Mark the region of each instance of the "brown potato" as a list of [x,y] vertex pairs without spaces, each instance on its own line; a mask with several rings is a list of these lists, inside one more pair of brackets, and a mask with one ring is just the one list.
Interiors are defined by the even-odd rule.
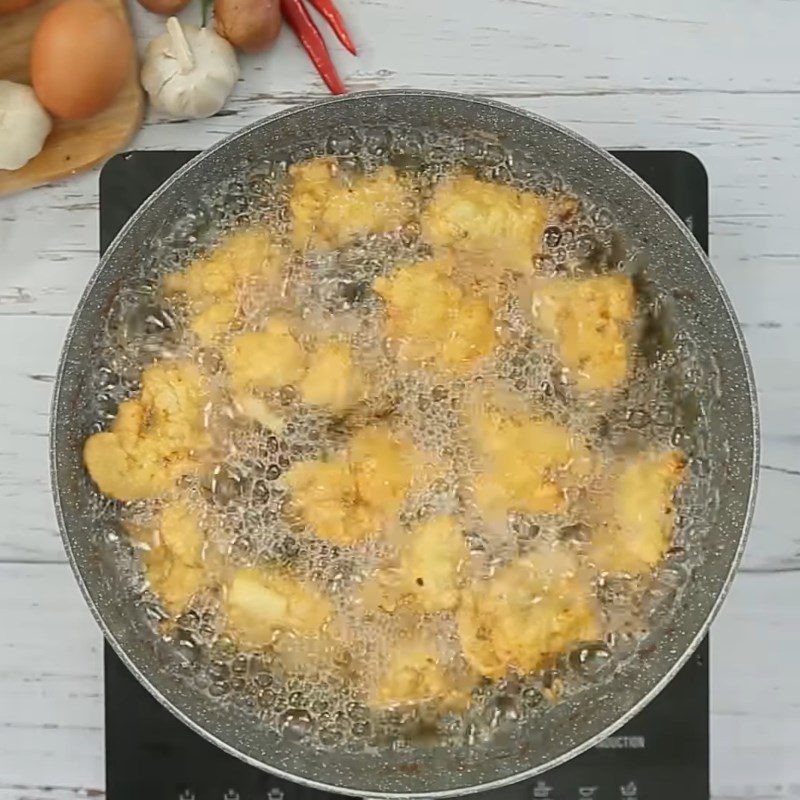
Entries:
[[175,14],[180,11],[188,5],[189,0],[138,0],[139,4],[147,10],[153,13],[170,16]]
[[38,1],[36,0],[0,0],[0,16],[24,9]]
[[226,39],[236,48],[247,53],[257,52],[270,46],[280,32],[281,18],[279,0],[214,0],[214,26],[217,33]]

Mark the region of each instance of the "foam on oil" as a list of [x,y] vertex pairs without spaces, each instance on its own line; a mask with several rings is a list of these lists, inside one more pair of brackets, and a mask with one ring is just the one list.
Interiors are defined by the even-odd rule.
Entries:
[[[381,336],[381,306],[369,287],[376,276],[389,273],[397,263],[428,256],[414,223],[389,236],[373,236],[335,252],[291,260],[279,305],[293,308],[308,332],[347,336],[373,381],[370,401],[353,414],[339,416],[305,407],[291,389],[276,393],[273,404],[285,423],[280,433],[254,424],[241,424],[226,403],[212,404],[206,413],[221,449],[217,468],[188,487],[188,495],[202,513],[209,542],[232,565],[279,563],[323,587],[331,597],[346,629],[359,632],[338,662],[309,671],[305,652],[241,652],[225,631],[218,594],[206,594],[170,627],[161,626],[164,616],[129,558],[121,569],[153,622],[153,636],[167,636],[174,651],[173,667],[210,699],[261,717],[268,727],[327,748],[401,747],[427,740],[467,745],[492,737],[498,729],[547,712],[547,697],[578,692],[608,678],[667,617],[701,552],[689,523],[692,507],[713,503],[693,470],[682,497],[675,547],[652,582],[621,578],[594,586],[605,624],[606,640],[576,648],[543,674],[478,684],[467,712],[440,714],[425,706],[377,713],[364,700],[390,643],[407,635],[406,621],[389,614],[365,617],[350,600],[391,549],[384,540],[353,548],[339,548],[315,538],[287,513],[288,492],[281,478],[293,463],[339,452],[352,431],[371,421],[390,421],[441,464],[440,475],[424,491],[412,494],[400,511],[401,526],[435,513],[459,513],[465,521],[473,572],[484,575],[542,541],[567,539],[581,546],[588,521],[577,516],[566,519],[513,516],[500,532],[485,525],[463,491],[463,476],[477,469],[463,424],[464,411],[480,392],[503,389],[525,405],[570,426],[602,458],[640,446],[680,447],[702,461],[706,431],[702,396],[708,372],[690,340],[670,333],[663,298],[643,274],[638,275],[639,311],[635,334],[641,339],[628,386],[608,397],[577,398],[549,346],[537,335],[515,293],[501,296],[496,317],[506,342],[471,375],[454,381],[425,370],[397,370]],[[220,356],[193,348],[181,308],[159,300],[158,276],[183,267],[234,225],[267,224],[280,238],[289,236],[287,162],[277,159],[252,168],[246,178],[218,188],[204,204],[177,220],[171,234],[153,245],[150,272],[121,291],[102,341],[98,342],[93,431],[107,426],[121,400],[135,392],[142,368],[156,358],[194,357],[212,387],[225,383]],[[559,178],[527,169],[495,142],[411,131],[378,129],[346,132],[327,141],[323,151],[338,158],[343,170],[370,170],[387,162],[411,176],[423,201],[441,177],[465,166],[481,176],[554,197],[566,191]],[[626,253],[610,211],[583,203],[575,219],[548,225],[538,269],[544,275],[630,271],[634,254]],[[458,660],[460,651],[452,615],[420,617],[417,630],[436,642],[443,664]],[[257,329],[263,321],[264,306],[256,305],[245,317],[245,328]],[[96,514],[120,516],[118,506],[96,495]],[[152,511],[147,504],[133,504],[124,515],[146,520]],[[124,536],[109,542],[126,562]],[[302,157],[323,154],[310,146]]]

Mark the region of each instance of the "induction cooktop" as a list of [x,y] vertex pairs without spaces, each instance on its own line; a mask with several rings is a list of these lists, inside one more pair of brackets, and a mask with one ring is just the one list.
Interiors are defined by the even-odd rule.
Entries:
[[[537,778],[475,797],[505,800],[709,800],[709,651],[707,639],[671,682],[639,715],[602,743],[560,767]],[[106,777],[107,800],[326,800],[332,794],[279,779],[244,763],[214,746],[170,714],[142,687],[107,645],[105,657]],[[127,219],[152,192],[196,153],[187,151],[145,151],[120,154],[105,164],[100,177],[100,226],[101,252],[108,246]],[[682,151],[611,151],[652,186],[681,217],[704,248],[708,247],[708,187],[705,169],[695,157]]]

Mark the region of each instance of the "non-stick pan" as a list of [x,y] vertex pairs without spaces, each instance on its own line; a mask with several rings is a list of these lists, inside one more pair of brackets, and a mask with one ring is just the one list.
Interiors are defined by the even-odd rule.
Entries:
[[[494,788],[551,769],[601,740],[630,718],[669,681],[698,644],[723,599],[742,552],[756,488],[758,448],[755,391],[743,340],[726,294],[714,270],[684,225],[645,183],[600,148],[541,117],[489,101],[450,94],[407,90],[353,95],[282,113],[250,126],[193,159],[161,187],[128,222],[107,251],[83,294],[66,338],[55,389],[51,434],[52,482],[57,515],[68,556],[87,601],[110,644],[145,687],[179,718],[213,743],[252,764],[298,782],[347,794],[377,796],[445,796]],[[158,642],[121,573],[124,568],[112,544],[117,532],[113,515],[100,513],[82,465],[81,450],[93,422],[87,410],[93,389],[93,352],[118,293],[142,281],[152,267],[152,246],[226,181],[243,181],[268,158],[302,159],[331,142],[346,142],[348,136],[389,129],[417,132],[421,141],[430,131],[465,139],[496,142],[510,156],[502,167],[512,173],[534,169],[557,176],[589,202],[610,211],[623,233],[627,252],[646,263],[646,274],[663,302],[670,306],[677,358],[690,354],[695,363],[686,391],[695,409],[695,426],[685,431],[690,459],[690,497],[680,510],[679,525],[683,546],[692,557],[672,611],[613,676],[541,712],[541,718],[483,744],[459,747],[431,744],[370,752],[318,751],[309,743],[282,738],[263,727],[255,716],[209,699],[182,679],[172,665],[175,649]]]

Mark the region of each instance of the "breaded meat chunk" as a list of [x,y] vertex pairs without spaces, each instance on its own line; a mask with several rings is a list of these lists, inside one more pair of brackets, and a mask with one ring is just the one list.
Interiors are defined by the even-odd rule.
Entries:
[[414,211],[413,196],[392,167],[384,166],[369,175],[345,176],[333,159],[321,158],[299,163],[291,168],[292,189],[289,201],[293,227],[293,246],[299,250],[310,249],[328,250],[340,247],[359,237],[367,235],[388,233],[400,227],[409,220]]
[[434,645],[421,640],[399,642],[389,655],[386,666],[369,698],[370,707],[381,709],[395,709],[423,703],[430,704],[442,710],[457,710],[466,708],[469,703],[469,685],[464,679],[443,666]]
[[558,513],[566,507],[566,489],[578,485],[589,472],[591,465],[589,453],[579,436],[551,420],[530,418],[485,406],[474,413],[471,423],[473,438],[484,465],[475,480],[475,502],[485,517],[490,518],[513,512],[533,514],[544,513]]
[[304,376],[306,368],[306,353],[292,331],[292,326],[287,320],[280,318],[272,318],[262,331],[241,333],[232,338],[225,355],[225,359],[231,385],[234,390],[253,389],[273,389],[294,384]]
[[469,295],[450,277],[452,259],[445,257],[400,267],[389,276],[376,278],[372,286],[386,303],[385,333],[401,361],[428,364],[443,369],[466,372],[480,359],[491,351],[495,343],[494,319],[491,307],[481,298]]
[[346,342],[328,341],[320,344],[309,357],[307,372],[299,384],[300,396],[306,404],[328,408],[334,411],[342,411],[358,402],[364,395],[365,382],[361,369],[355,364],[350,346]]
[[635,575],[648,573],[657,566],[670,546],[672,540],[675,515],[674,496],[685,475],[686,459],[680,452],[671,450],[640,454],[621,465],[614,477],[607,509],[603,503],[606,513],[598,524],[590,549],[590,557],[601,571],[622,572]]
[[190,318],[190,326],[202,345],[211,345],[230,330],[239,317],[242,303],[248,292],[267,288],[276,283],[285,257],[266,229],[256,227],[236,230],[228,235],[207,254],[193,262],[183,271],[165,275],[162,284],[166,296],[180,295],[186,303]]
[[261,647],[271,644],[281,634],[307,637],[319,634],[331,616],[332,608],[329,599],[317,588],[277,569],[241,568],[234,573],[227,587],[225,599],[225,609],[229,628],[240,643],[246,646]]
[[629,277],[621,274],[584,278],[559,278],[537,281],[534,288],[532,307],[533,317],[538,327],[555,341],[560,358],[579,390],[608,390],[624,382],[628,372],[629,345],[626,335],[626,324],[632,320],[635,309],[634,289]]
[[412,482],[416,453],[411,445],[384,426],[363,428],[354,435],[345,451],[329,461],[320,460],[300,462],[292,466],[285,479],[292,493],[292,506],[318,537],[340,545],[354,544],[379,534],[386,523],[396,515]]
[[189,362],[163,362],[148,367],[142,372],[140,397],[122,402],[110,430],[90,435],[84,446],[83,458],[90,476],[104,494],[123,501],[157,498],[168,492],[181,477],[196,470],[201,457],[211,443],[204,426],[203,413],[205,394],[199,370]]
[[578,643],[596,639],[599,634],[596,612],[586,584],[579,576],[577,563],[568,552],[549,551],[519,559],[498,570],[491,578],[475,582],[465,595],[457,614],[458,628],[463,651],[467,660],[478,673],[490,678],[499,678],[509,670],[525,674],[544,667],[559,654]]
[[541,251],[541,240],[549,212],[547,202],[540,196],[504,185],[481,181],[467,174],[444,180],[437,186],[432,199],[422,214],[422,235],[424,240],[433,245],[484,257],[499,268],[521,273],[531,273],[533,269],[533,257]]
[[402,540],[398,561],[381,566],[367,583],[362,594],[366,606],[391,612],[400,605],[407,605],[423,613],[430,613],[453,610],[459,603],[461,587],[468,571],[469,555],[461,526],[452,515],[436,515],[413,526]]
[[185,502],[177,501],[165,505],[160,512],[156,526],[146,533],[150,545],[143,557],[146,574],[150,588],[170,615],[174,616],[183,612],[193,597],[202,587],[206,581],[203,559],[204,537],[196,514]]

